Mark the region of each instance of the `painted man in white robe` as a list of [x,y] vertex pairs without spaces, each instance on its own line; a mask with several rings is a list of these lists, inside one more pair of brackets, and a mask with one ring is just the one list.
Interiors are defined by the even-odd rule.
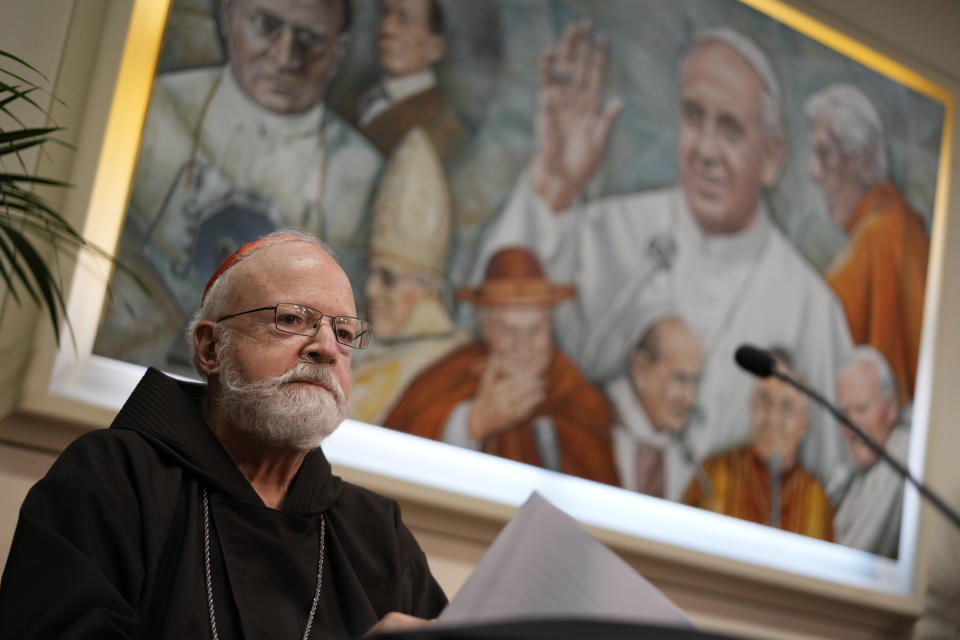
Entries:
[[218,22],[229,59],[225,65],[160,74],[155,80],[132,191],[121,253],[144,259],[146,280],[161,282],[163,300],[148,299],[141,306],[168,309],[163,321],[138,312],[136,322],[114,317],[117,328],[134,325],[145,334],[132,340],[132,354],[111,354],[160,366],[186,356],[179,329],[189,316],[204,284],[222,260],[243,243],[278,228],[294,226],[320,235],[334,250],[356,289],[361,288],[366,265],[365,242],[369,232],[368,203],[382,162],[379,152],[324,104],[326,90],[347,48],[350,6],[341,0],[224,0],[219,3]]
[[[557,314],[555,326],[559,342],[591,379],[602,382],[618,374],[635,320],[654,304],[671,303],[687,318],[705,353],[698,401],[708,425],[703,439],[695,443],[698,458],[749,442],[750,436],[746,414],[752,381],[734,365],[733,353],[742,342],[788,345],[815,387],[833,395],[836,368],[851,346],[849,333],[841,307],[833,294],[773,223],[762,200],[763,191],[776,183],[785,155],[781,94],[771,63],[755,43],[726,27],[704,31],[695,38],[681,65],[676,186],[582,203],[583,190],[601,162],[611,127],[623,105],[620,99],[601,104],[602,76],[607,51],[601,41],[594,43],[586,23],[569,27],[558,46],[547,51],[541,61],[536,150],[530,171],[521,178],[509,203],[492,227],[478,262],[502,245],[520,243],[531,247],[545,264],[550,277],[574,282],[578,292],[575,302]],[[836,423],[815,411],[800,455],[805,467],[824,479],[847,461]]]
[[[897,556],[905,480],[874,451],[849,430],[844,430],[848,448],[857,467],[843,491],[835,517],[835,540],[839,543],[892,558]],[[911,430],[900,411],[896,378],[886,358],[872,346],[858,346],[841,368],[838,377],[837,402],[849,418],[898,462],[906,464]]]

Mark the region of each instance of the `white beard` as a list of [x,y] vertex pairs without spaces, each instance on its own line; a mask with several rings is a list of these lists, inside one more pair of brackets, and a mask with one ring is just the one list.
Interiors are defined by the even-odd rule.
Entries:
[[[335,430],[347,415],[347,401],[342,388],[327,366],[301,361],[283,374],[253,383],[244,382],[227,343],[220,350],[221,363],[219,404],[224,418],[237,429],[272,447],[289,448],[304,451],[319,447],[323,440]],[[310,385],[290,385],[295,381],[309,381],[318,383],[325,388]]]

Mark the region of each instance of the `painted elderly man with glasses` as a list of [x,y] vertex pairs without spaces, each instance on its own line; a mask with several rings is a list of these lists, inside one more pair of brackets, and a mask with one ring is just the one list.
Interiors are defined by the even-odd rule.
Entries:
[[223,44],[223,63],[160,73],[154,83],[119,253],[142,279],[152,284],[153,296],[132,295],[111,301],[95,350],[100,355],[186,374],[190,367],[190,342],[179,338],[195,310],[204,284],[222,260],[244,243],[279,228],[295,227],[318,234],[338,252],[339,263],[355,285],[364,282],[369,203],[382,162],[380,153],[351,126],[326,106],[327,91],[346,53],[350,38],[351,4],[345,0],[219,0],[214,13]]
[[371,325],[356,316],[352,290],[345,274],[319,239],[296,232],[280,232],[243,246],[212,276],[190,330],[196,368],[207,384],[180,382],[150,368],[108,429],[88,433],[69,446],[25,500],[0,589],[0,615],[4,637],[193,638],[297,638],[359,635],[370,630],[410,628],[438,615],[447,599],[431,574],[422,550],[402,522],[396,503],[335,477],[319,445],[344,419],[349,396],[352,353],[370,344]]

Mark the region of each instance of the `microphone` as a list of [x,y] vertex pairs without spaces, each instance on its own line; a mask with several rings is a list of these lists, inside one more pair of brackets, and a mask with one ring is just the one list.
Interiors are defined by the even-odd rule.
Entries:
[[735,359],[738,365],[749,372],[761,378],[766,378],[774,374],[776,368],[774,359],[768,351],[749,345],[743,344],[735,351]]
[[794,387],[826,409],[840,422],[851,431],[887,464],[895,470],[898,474],[915,487],[922,497],[935,507],[960,531],[960,516],[946,502],[910,473],[906,467],[893,457],[875,440],[854,423],[839,409],[819,393],[779,370],[770,352],[755,346],[743,344],[735,352],[736,363],[749,372],[762,378],[773,376]]
[[781,521],[782,501],[781,497],[782,465],[782,461],[779,453],[773,453],[768,463],[768,468],[770,479],[771,502],[770,515],[770,525],[775,528],[781,528]]

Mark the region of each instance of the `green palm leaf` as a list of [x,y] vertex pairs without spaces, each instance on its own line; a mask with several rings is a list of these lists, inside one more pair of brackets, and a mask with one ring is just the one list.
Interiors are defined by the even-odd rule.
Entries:
[[[29,279],[19,263],[16,252],[11,245],[6,237],[6,227],[0,224],[0,250],[6,263],[10,265],[10,269],[14,274],[36,303],[40,305],[40,300]],[[16,301],[21,302],[19,297],[5,266],[3,270],[3,277]],[[0,260],[1,265],[4,261]]]
[[4,228],[4,230],[26,265],[42,296],[43,302],[52,323],[57,343],[59,344],[60,335],[59,328],[59,315],[66,312],[66,307],[59,284],[39,254],[25,236],[11,227]]
[[70,186],[69,183],[63,181],[35,176],[20,174],[14,174],[0,173],[0,183],[11,183],[26,182],[34,184],[38,184],[65,187]]
[[[74,257],[81,251],[89,251],[108,260],[133,278],[137,285],[146,290],[145,286],[138,276],[120,264],[106,251],[86,241],[72,225],[44,199],[31,190],[37,186],[63,188],[71,186],[64,181],[32,174],[24,161],[23,152],[35,148],[41,153],[46,142],[73,148],[52,136],[63,129],[57,126],[26,127],[13,112],[15,107],[26,105],[49,118],[48,114],[32,96],[38,91],[50,96],[39,85],[25,77],[24,70],[43,76],[33,67],[15,55],[0,49],[0,113],[4,113],[20,127],[0,130],[0,276],[17,304],[21,304],[23,291],[45,311],[53,327],[56,340],[59,344],[61,319],[65,321],[72,336],[73,330],[67,316],[62,284],[57,273],[49,267],[38,247],[50,247],[55,265],[63,253]],[[18,172],[11,171],[10,162],[22,169]],[[14,63],[20,67],[14,72],[9,66]]]

